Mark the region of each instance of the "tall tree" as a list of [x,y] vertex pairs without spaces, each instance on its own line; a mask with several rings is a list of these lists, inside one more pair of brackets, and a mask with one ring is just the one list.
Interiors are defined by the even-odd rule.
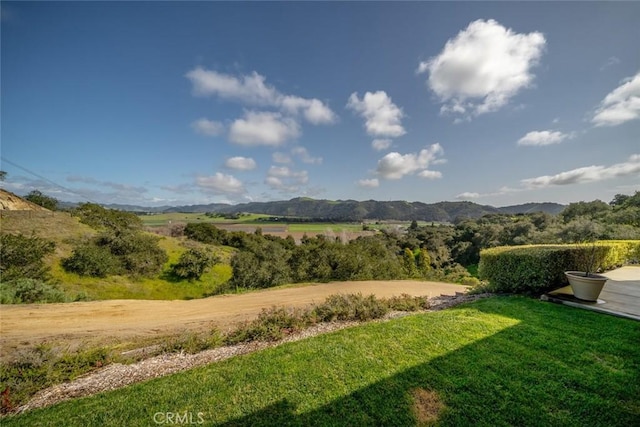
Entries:
[[40,190],[34,190],[25,196],[26,200],[50,210],[56,210],[58,202],[58,200],[52,197],[45,195]]

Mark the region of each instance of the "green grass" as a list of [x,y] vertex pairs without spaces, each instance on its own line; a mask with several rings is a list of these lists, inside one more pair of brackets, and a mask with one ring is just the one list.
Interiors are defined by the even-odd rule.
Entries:
[[387,322],[369,324],[285,345],[95,396],[68,402],[2,420],[3,426],[42,425],[118,425],[139,426],[154,425],[154,413],[184,413],[206,425],[328,425],[375,425],[404,426],[417,424],[411,395],[417,390],[427,390],[444,408],[435,414],[438,425],[505,425],[620,426],[637,425],[640,413],[640,323],[520,297],[495,297],[445,311],[415,315]]

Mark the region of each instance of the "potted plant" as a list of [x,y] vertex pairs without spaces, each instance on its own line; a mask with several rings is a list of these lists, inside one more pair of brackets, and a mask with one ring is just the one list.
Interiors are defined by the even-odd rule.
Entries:
[[[579,299],[593,302],[597,301],[600,294],[608,278],[599,274],[594,273],[598,268],[597,246],[595,238],[593,236],[579,245],[580,250],[577,253],[576,263],[578,268],[583,268],[583,271],[565,271],[564,273],[568,280],[573,292],[574,296]],[[584,248],[584,245],[590,243],[589,248]]]

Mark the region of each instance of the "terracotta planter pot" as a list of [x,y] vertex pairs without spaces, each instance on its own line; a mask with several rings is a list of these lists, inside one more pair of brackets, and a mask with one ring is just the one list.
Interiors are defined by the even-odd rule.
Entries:
[[597,299],[605,284],[608,279],[606,277],[596,274],[591,274],[587,277],[584,272],[578,271],[566,271],[565,274],[571,286],[574,296],[582,300],[595,302]]

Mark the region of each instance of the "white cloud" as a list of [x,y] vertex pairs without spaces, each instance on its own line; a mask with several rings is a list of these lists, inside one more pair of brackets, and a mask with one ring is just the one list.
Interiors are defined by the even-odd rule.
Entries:
[[191,82],[193,86],[193,94],[197,96],[217,96],[254,105],[272,105],[279,94],[273,87],[265,84],[265,77],[255,72],[249,75],[237,77],[210,70],[206,70],[201,67],[198,67],[190,71],[185,75]]
[[620,59],[615,56],[612,56],[607,59],[607,61],[601,66],[600,70],[602,71],[607,68],[618,64],[621,62]]
[[224,132],[224,125],[220,122],[209,120],[205,118],[201,118],[191,123],[191,126],[194,131],[200,134],[207,136],[218,136]]
[[242,171],[247,171],[255,169],[257,165],[254,159],[240,156],[228,158],[225,162],[225,166],[228,168],[237,170]]
[[572,138],[572,134],[567,134],[557,131],[552,131],[547,130],[543,131],[535,131],[529,132],[524,136],[518,140],[517,144],[523,146],[543,146],[561,143],[563,141],[568,138]]
[[218,172],[211,176],[198,176],[196,179],[196,185],[203,189],[214,193],[215,194],[240,194],[246,192],[242,182],[233,176]]
[[375,178],[373,179],[362,179],[357,181],[358,186],[365,188],[375,188],[379,187],[379,180]]
[[616,126],[626,122],[640,118],[640,71],[632,77],[625,79],[622,84],[607,95],[601,103],[591,121],[597,126]]
[[300,130],[298,124],[292,118],[284,117],[280,113],[245,111],[244,118],[235,120],[230,127],[229,139],[236,144],[247,146],[257,146],[261,145],[270,146],[279,146],[300,135]]
[[429,171],[428,167],[435,162],[444,151],[439,143],[436,143],[427,148],[423,149],[418,153],[412,153],[403,155],[396,152],[389,153],[379,160],[376,171],[378,175],[386,179],[400,179],[404,176],[419,172],[419,176],[432,179],[441,177],[440,172]]
[[526,179],[521,181],[524,187],[532,189],[535,188],[543,188],[553,186],[567,185],[598,181],[627,176],[640,175],[640,154],[633,154],[626,162],[615,164],[610,166],[594,165],[575,169],[559,173],[555,175],[549,175]]
[[302,113],[306,120],[313,124],[329,124],[336,121],[336,116],[333,111],[320,101],[316,99],[306,99],[295,96],[283,96],[278,102],[284,110],[292,114],[297,114]]
[[442,173],[439,171],[424,170],[418,173],[419,177],[427,179],[438,179],[442,178]]
[[400,122],[404,115],[401,109],[394,104],[389,96],[383,91],[378,91],[374,93],[366,92],[361,101],[356,92],[352,93],[348,100],[347,107],[362,116],[365,120],[365,127],[368,134],[377,137],[398,137],[407,133]]
[[310,164],[321,164],[324,158],[320,157],[315,157],[310,154],[306,148],[299,146],[291,148],[291,153],[299,158],[303,163]]
[[296,115],[301,114],[312,124],[329,124],[335,122],[337,117],[330,108],[318,99],[308,99],[296,96],[282,94],[274,87],[266,83],[266,78],[255,71],[248,75],[243,75],[238,77],[198,67],[185,74],[192,83],[192,93],[197,96],[216,96],[249,105],[280,108],[282,112]]
[[374,139],[371,144],[372,148],[377,151],[382,151],[388,149],[392,144],[392,140],[388,139]]
[[284,164],[288,164],[292,162],[291,158],[288,154],[280,152],[274,152],[272,155],[272,161],[276,163]]
[[457,195],[455,199],[462,200],[476,199],[481,197],[481,194],[476,192],[464,192],[462,193]]
[[273,189],[280,190],[284,192],[295,192],[300,190],[300,186],[308,184],[308,172],[303,170],[301,171],[295,171],[286,166],[271,166],[265,179],[265,183]]
[[511,188],[506,186],[502,186],[498,191],[486,193],[468,192],[464,192],[456,196],[456,199],[461,200],[477,199],[478,198],[491,197],[500,196],[504,195],[511,194],[523,191],[525,189],[521,189]]
[[441,113],[476,115],[497,111],[522,89],[531,86],[534,76],[530,70],[538,63],[546,43],[542,33],[534,32],[527,34],[520,34],[504,27],[494,20],[476,20],[454,38],[449,40],[440,54],[420,63],[417,73],[429,72],[428,85],[444,104],[441,109]]

